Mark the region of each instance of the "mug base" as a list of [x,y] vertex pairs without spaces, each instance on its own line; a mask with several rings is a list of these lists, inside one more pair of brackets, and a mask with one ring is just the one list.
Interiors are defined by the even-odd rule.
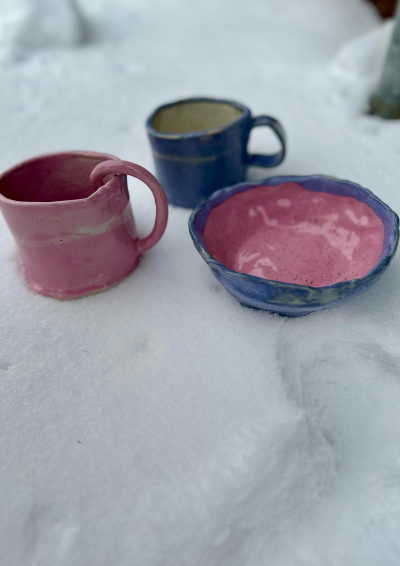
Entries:
[[53,289],[38,283],[29,278],[29,276],[25,271],[25,277],[30,287],[36,294],[60,300],[72,300],[100,293],[108,290],[116,286],[128,277],[138,266],[141,256],[138,256],[135,262],[128,272],[121,276],[108,281],[98,286],[92,285],[88,287],[74,291],[69,290]]

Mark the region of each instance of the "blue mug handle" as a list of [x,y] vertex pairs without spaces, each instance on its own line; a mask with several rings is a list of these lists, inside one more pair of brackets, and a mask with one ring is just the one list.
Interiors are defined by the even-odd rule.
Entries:
[[270,127],[275,133],[282,145],[281,149],[278,153],[271,155],[256,155],[246,153],[246,162],[251,165],[262,167],[273,167],[279,165],[284,159],[286,151],[286,138],[284,130],[279,121],[269,116],[258,116],[250,119],[250,130],[255,127],[264,126]]

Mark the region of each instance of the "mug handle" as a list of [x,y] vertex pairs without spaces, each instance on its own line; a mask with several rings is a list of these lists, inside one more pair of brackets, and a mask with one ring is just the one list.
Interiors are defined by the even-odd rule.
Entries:
[[102,185],[103,179],[109,175],[129,175],[139,179],[149,187],[153,194],[156,206],[156,215],[154,227],[150,235],[143,239],[139,239],[138,246],[139,253],[143,253],[151,248],[160,240],[164,233],[167,225],[168,217],[168,205],[167,198],[161,186],[156,179],[151,173],[141,166],[127,161],[117,160],[108,160],[100,163],[94,168],[90,176],[90,180],[95,190],[98,190]]
[[281,149],[278,153],[271,155],[254,155],[246,153],[246,162],[251,165],[262,167],[273,167],[279,165],[284,159],[286,151],[286,138],[284,130],[279,121],[271,117],[262,115],[260,116],[251,118],[250,125],[250,130],[255,127],[264,126],[270,127],[275,133],[281,143]]

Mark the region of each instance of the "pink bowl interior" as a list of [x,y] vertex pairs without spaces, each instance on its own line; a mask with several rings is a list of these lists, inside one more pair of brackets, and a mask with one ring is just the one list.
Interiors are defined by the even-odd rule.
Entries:
[[297,183],[291,182],[275,186],[262,185],[234,195],[211,210],[204,229],[203,238],[211,255],[231,270],[271,280],[315,287],[321,287],[365,276],[376,264],[382,251],[384,238],[384,227],[382,221],[370,207],[353,197],[335,195],[330,193],[309,191]]

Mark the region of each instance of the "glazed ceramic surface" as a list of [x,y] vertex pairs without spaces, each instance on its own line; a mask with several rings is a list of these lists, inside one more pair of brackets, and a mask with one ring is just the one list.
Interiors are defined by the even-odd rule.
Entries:
[[[285,136],[281,123],[269,116],[252,117],[250,109],[237,102],[207,98],[194,98],[176,102],[159,107],[148,119],[146,126],[153,153],[157,174],[171,204],[192,209],[218,189],[243,181],[247,167],[252,164],[262,167],[271,167],[279,165],[285,157]],[[247,145],[251,129],[260,126],[266,126],[272,128],[282,145],[280,151],[273,155],[252,155],[247,153]]]
[[290,316],[302,316],[315,310],[338,304],[369,289],[385,270],[396,250],[398,239],[398,216],[369,191],[353,183],[322,176],[304,177],[277,177],[254,183],[245,183],[219,191],[193,213],[189,222],[190,233],[197,249],[214,274],[230,293],[246,306],[267,310]]
[[212,256],[232,270],[273,280],[317,287],[327,286],[366,275],[375,265],[381,253],[384,239],[384,229],[382,221],[370,207],[353,197],[342,196],[321,192],[317,194],[307,190],[297,183],[286,183],[275,186],[258,186],[247,192],[235,194],[227,201],[211,211],[203,233],[203,238]]
[[[114,285],[134,270],[142,253],[157,243],[164,231],[167,223],[168,211],[166,196],[156,179],[142,167],[105,154],[85,152],[68,152],[39,157],[22,163],[0,175],[0,208],[15,239],[23,262],[26,277],[33,290],[41,294],[62,299],[72,298],[101,290]],[[155,225],[151,235],[142,240],[138,239],[129,198],[126,175],[131,175],[145,182],[153,192],[157,208]]]

